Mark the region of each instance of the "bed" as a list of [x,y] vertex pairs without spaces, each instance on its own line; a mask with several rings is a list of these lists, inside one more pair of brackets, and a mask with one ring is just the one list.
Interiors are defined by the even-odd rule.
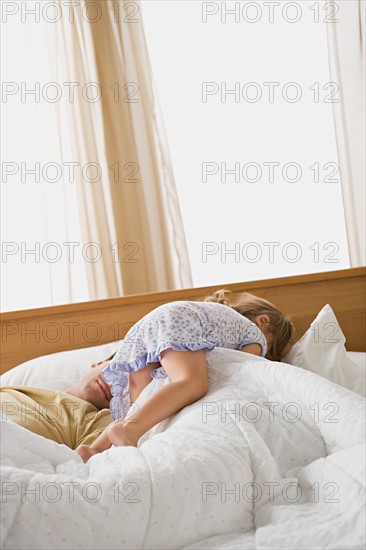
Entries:
[[[363,511],[365,495],[364,449],[365,439],[365,267],[322,273],[219,286],[237,292],[248,291],[270,300],[291,317],[297,328],[293,348],[280,364],[232,350],[216,349],[208,353],[209,390],[206,396],[155,427],[140,440],[138,448],[113,448],[83,464],[74,450],[43,438],[2,417],[2,548],[89,548],[160,548],[209,549],[290,548],[364,548],[365,521]],[[91,362],[108,357],[130,326],[145,314],[162,303],[175,300],[199,300],[217,288],[210,287],[131,296],[108,300],[3,314],[1,318],[2,332],[2,383],[51,387],[63,391],[83,375]],[[139,397],[140,404],[169,379],[152,380]]]

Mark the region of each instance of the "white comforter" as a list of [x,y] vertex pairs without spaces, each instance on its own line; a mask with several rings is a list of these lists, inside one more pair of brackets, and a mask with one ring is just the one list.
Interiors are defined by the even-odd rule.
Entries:
[[[272,362],[240,352],[217,349],[208,353],[210,389],[206,396],[155,428],[141,441],[139,448],[115,447],[83,464],[74,451],[38,436],[9,421],[2,422],[2,498],[1,541],[3,549],[104,549],[253,548],[360,549],[364,547],[365,522],[364,517],[365,482],[364,465],[365,414],[363,398],[314,374],[286,364]],[[155,380],[146,388],[140,398],[144,399],[164,381]]]

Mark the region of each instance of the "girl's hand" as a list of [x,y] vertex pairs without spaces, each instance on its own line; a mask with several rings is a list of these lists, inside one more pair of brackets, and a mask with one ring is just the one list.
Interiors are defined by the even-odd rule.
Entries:
[[79,455],[85,463],[94,455],[99,453],[100,452],[86,445],[79,445],[75,450]]

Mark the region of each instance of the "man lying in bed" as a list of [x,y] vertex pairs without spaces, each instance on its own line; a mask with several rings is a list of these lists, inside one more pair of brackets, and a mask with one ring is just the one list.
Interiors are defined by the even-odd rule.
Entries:
[[20,386],[7,386],[0,389],[0,397],[1,411],[8,416],[11,420],[37,434],[74,449],[82,444],[91,445],[94,441],[113,420],[109,409],[111,397],[110,387],[101,377],[101,372],[113,356],[105,360],[91,365],[89,373],[77,384],[64,392],[50,389]]

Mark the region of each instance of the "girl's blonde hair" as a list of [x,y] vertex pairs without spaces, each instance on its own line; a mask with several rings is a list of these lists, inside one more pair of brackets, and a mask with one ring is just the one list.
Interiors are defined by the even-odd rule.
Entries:
[[265,357],[274,361],[281,361],[284,354],[284,350],[291,340],[293,333],[293,324],[289,318],[280,311],[270,302],[247,292],[242,293],[236,297],[231,295],[231,291],[223,289],[221,289],[206,297],[203,301],[220,303],[232,308],[252,321],[259,315],[265,314],[270,318],[269,331],[272,335],[272,343],[268,345],[268,349]]

